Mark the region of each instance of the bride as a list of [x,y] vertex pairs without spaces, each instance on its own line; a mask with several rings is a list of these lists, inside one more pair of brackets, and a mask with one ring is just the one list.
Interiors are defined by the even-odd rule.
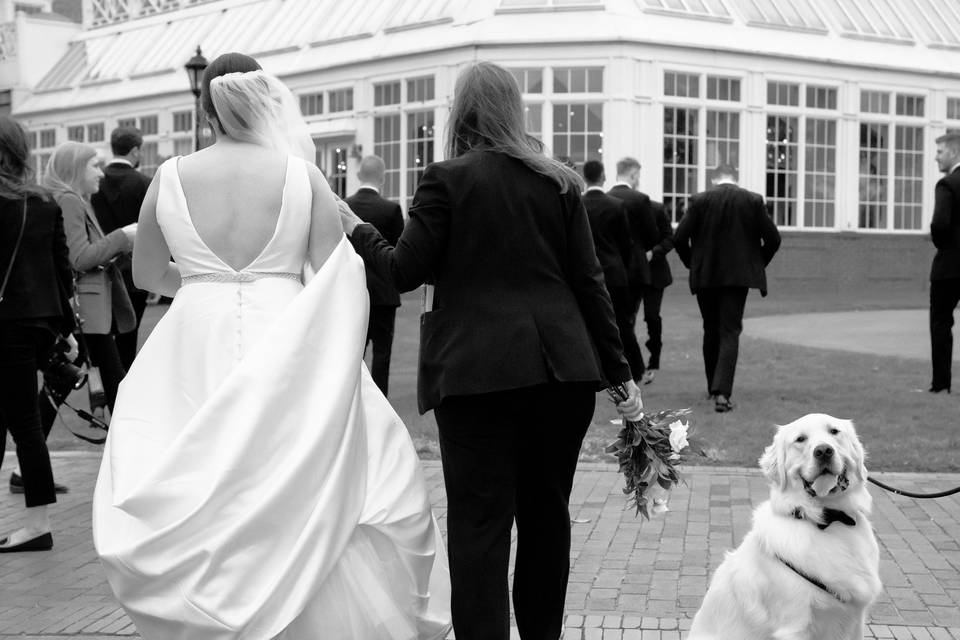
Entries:
[[[197,640],[428,639],[445,637],[449,628],[449,581],[446,559],[417,458],[405,428],[362,365],[368,303],[362,262],[342,233],[334,198],[321,173],[308,161],[313,148],[289,91],[248,56],[227,53],[211,63],[203,79],[203,108],[218,136],[215,145],[188,156],[169,159],[159,169],[142,206],[134,257],[134,278],[139,286],[175,299],[142,349],[120,389],[94,497],[94,541],[116,596],[146,640]],[[301,275],[305,265],[314,275],[305,286]]]

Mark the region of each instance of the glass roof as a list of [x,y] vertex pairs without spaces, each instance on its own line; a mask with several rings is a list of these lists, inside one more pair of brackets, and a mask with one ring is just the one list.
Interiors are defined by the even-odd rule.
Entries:
[[652,9],[685,14],[693,16],[703,16],[725,18],[730,18],[731,16],[729,12],[721,0],[644,0],[646,7]]
[[734,0],[736,7],[749,23],[781,27],[826,30],[827,26],[810,0]]
[[[852,35],[908,40],[913,40],[914,36],[903,20],[896,8],[893,0],[825,0],[825,4],[829,7],[844,33]],[[903,1],[899,0],[897,4]]]
[[960,4],[955,0],[904,0],[910,7],[909,15],[913,17],[923,35],[926,42],[931,44],[949,46],[960,46]]

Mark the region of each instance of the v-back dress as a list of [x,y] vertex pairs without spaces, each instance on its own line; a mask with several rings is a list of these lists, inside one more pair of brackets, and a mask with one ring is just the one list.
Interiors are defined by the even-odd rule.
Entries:
[[146,640],[202,640],[425,639],[445,637],[449,627],[449,578],[441,537],[432,514],[419,462],[405,427],[372,380],[362,362],[368,306],[362,262],[345,237],[306,287],[300,275],[306,261],[312,194],[305,163],[292,155],[288,160],[278,221],[274,234],[257,258],[239,272],[226,264],[203,242],[192,222],[174,158],[160,166],[157,220],[184,280],[169,309],[149,337],[120,388],[94,496],[93,538],[115,595]]

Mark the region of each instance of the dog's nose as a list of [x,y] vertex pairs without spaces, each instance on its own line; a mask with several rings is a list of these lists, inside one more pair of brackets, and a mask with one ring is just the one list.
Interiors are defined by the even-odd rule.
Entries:
[[819,460],[826,462],[832,458],[834,454],[834,450],[831,446],[827,445],[818,445],[814,450],[814,457]]

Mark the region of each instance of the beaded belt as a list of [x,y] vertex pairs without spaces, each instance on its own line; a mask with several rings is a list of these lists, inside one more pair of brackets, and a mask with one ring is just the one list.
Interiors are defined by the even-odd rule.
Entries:
[[299,282],[302,281],[301,274],[289,272],[271,272],[249,271],[243,271],[239,272],[215,272],[196,274],[183,276],[180,284],[185,285],[195,283],[245,283],[268,278],[278,278],[291,280]]

